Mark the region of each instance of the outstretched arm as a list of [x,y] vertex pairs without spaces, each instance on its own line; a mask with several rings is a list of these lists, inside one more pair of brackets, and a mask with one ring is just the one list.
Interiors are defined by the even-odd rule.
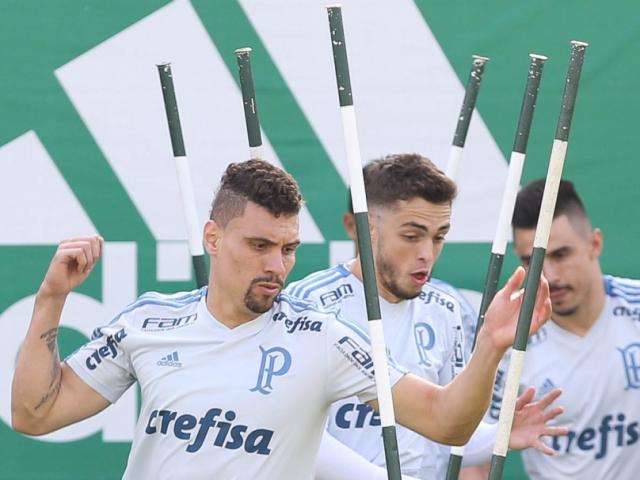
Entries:
[[[521,291],[518,290],[525,277],[524,269],[519,267],[510,278],[504,288],[497,293],[487,312],[484,325],[479,332],[475,351],[468,365],[454,380],[444,387],[439,387],[413,375],[406,375],[393,386],[393,399],[397,419],[399,423],[425,436],[441,443],[459,445],[466,443],[484,415],[490,401],[495,374],[500,359],[515,337],[517,319],[522,301]],[[551,312],[548,283],[543,277],[539,288],[532,320],[530,334],[535,332],[549,319]],[[371,403],[377,408],[376,402]]]
[[12,425],[15,430],[32,435],[41,435],[91,416],[107,407],[109,402],[83,382],[67,365],[60,362],[57,340],[60,318],[68,293],[86,279],[101,255],[103,242],[100,236],[76,238],[64,241],[59,245],[37,294],[30,326],[18,356],[12,387]]

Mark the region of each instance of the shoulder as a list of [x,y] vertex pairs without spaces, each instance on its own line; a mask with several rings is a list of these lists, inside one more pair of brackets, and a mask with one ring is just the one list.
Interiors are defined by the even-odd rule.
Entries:
[[319,307],[325,308],[334,304],[344,296],[353,294],[353,289],[346,279],[352,274],[345,265],[340,264],[333,267],[317,272],[313,273],[302,279],[287,286],[285,291],[290,295],[299,299],[312,301],[317,303]]
[[625,317],[633,320],[640,321],[640,281],[605,275],[603,279],[606,294],[609,297],[613,307],[610,314],[616,317]]
[[[166,294],[155,292],[147,292],[139,296],[135,301],[128,305],[110,322],[109,326],[117,324],[142,331],[156,331],[173,327],[179,324],[187,324],[192,316],[196,314],[198,302],[206,295],[207,287],[196,290]],[[101,327],[93,332],[93,337],[101,336]]]
[[638,280],[629,279],[607,275],[603,276],[603,281],[606,293],[609,297],[616,298],[632,303],[636,303],[640,304],[640,281]]
[[279,322],[288,333],[305,332],[325,332],[330,336],[353,335],[368,343],[370,342],[368,334],[363,327],[347,319],[337,310],[328,310],[320,309],[315,302],[299,298],[283,292],[276,299],[277,304],[272,321]]

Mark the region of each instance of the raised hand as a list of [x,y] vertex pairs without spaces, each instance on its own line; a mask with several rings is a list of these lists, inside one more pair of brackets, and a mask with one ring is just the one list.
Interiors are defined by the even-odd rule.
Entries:
[[41,295],[56,296],[66,296],[86,279],[102,254],[104,239],[98,235],[93,236],[72,238],[62,241],[53,257],[39,291]]
[[552,408],[548,408],[563,392],[559,389],[555,389],[534,403],[535,388],[530,387],[517,399],[509,444],[509,448],[519,450],[527,448],[534,448],[548,455],[555,455],[555,451],[543,442],[541,437],[546,435],[551,436],[565,435],[569,432],[567,427],[550,426],[546,423],[563,413],[564,409],[559,406]]
[[[525,278],[525,271],[522,267],[518,267],[501,290],[495,296],[487,311],[484,323],[479,334],[488,338],[493,346],[503,352],[514,343],[517,321],[523,298],[523,291],[519,289]],[[542,275],[538,289],[529,334],[535,333],[550,317],[552,309],[549,293],[549,286],[546,278]]]

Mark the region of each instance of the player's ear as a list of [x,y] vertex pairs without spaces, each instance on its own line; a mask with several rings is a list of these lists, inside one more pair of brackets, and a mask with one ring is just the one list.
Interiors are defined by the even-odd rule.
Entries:
[[354,214],[350,213],[351,212],[347,212],[343,214],[343,226],[347,234],[352,241],[356,241],[356,232],[355,219]]
[[603,240],[603,235],[602,231],[598,228],[594,228],[591,234],[591,243],[592,259],[598,259],[602,252],[604,239]]
[[215,256],[219,250],[221,238],[222,238],[223,230],[215,221],[210,219],[206,223],[204,227],[203,237],[203,241],[204,247],[208,254],[212,256]]

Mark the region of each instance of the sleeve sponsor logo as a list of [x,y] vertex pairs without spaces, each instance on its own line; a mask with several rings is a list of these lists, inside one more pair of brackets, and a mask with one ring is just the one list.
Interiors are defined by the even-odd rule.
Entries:
[[323,307],[327,307],[336,303],[343,298],[354,296],[353,288],[350,283],[346,283],[341,285],[336,289],[329,292],[325,293],[320,296],[320,302]]
[[373,359],[367,350],[363,349],[357,341],[348,336],[343,336],[338,342],[334,344],[339,351],[362,373],[367,377],[373,380],[374,376]]
[[102,363],[103,359],[110,357],[114,359],[119,355],[118,348],[117,348],[123,339],[127,337],[127,333],[122,329],[112,335],[108,335],[105,340],[105,345],[96,349],[91,355],[86,358],[85,364],[89,370],[94,370]]
[[175,318],[167,318],[153,317],[145,319],[142,325],[142,330],[150,332],[165,331],[172,330],[192,325],[197,321],[197,313],[191,315]]
[[190,414],[180,414],[174,411],[166,410],[153,410],[150,415],[145,430],[146,435],[172,435],[176,438],[186,443],[185,451],[189,453],[195,453],[199,451],[208,439],[207,444],[231,450],[243,449],[247,454],[268,455],[272,452],[269,445],[275,431],[261,428],[250,430],[248,426],[235,422],[237,415],[233,410],[226,411],[222,417],[223,410],[216,408],[211,408],[200,418]]

